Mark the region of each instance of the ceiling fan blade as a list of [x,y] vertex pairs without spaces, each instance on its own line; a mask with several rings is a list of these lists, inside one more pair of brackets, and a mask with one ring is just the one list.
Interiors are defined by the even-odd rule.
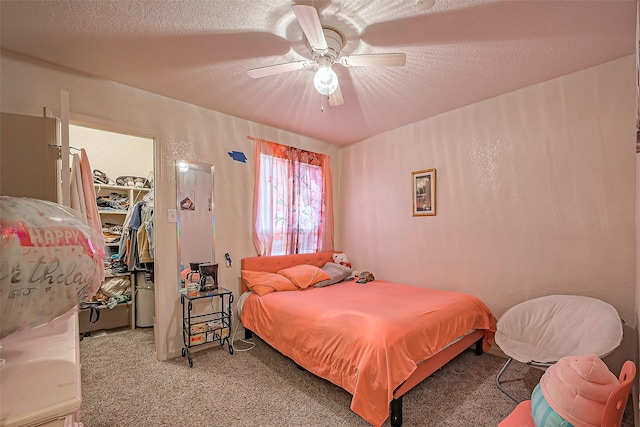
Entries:
[[314,7],[305,5],[292,5],[292,9],[309,43],[314,50],[321,52],[327,51],[328,47],[317,11]]
[[379,54],[369,54],[355,55],[342,57],[339,59],[339,63],[344,66],[404,66],[406,63],[406,57],[405,53],[381,53]]
[[314,63],[313,61],[305,60],[290,62],[262,67],[246,70],[248,75],[253,78],[259,78],[276,74],[294,71],[301,70],[313,65]]
[[338,106],[344,104],[344,100],[341,91],[339,84],[337,88],[330,96],[329,94],[329,102],[330,106]]

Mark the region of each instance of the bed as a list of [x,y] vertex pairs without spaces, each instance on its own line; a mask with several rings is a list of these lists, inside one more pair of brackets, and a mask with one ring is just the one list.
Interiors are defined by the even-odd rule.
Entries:
[[255,333],[268,344],[306,370],[337,385],[352,394],[351,410],[375,426],[381,426],[390,415],[393,427],[402,426],[402,396],[422,381],[469,347],[475,345],[476,355],[490,348],[496,328],[496,320],[485,304],[477,298],[467,294],[405,285],[379,280],[361,284],[351,280],[318,288],[267,293],[261,296],[249,291],[246,278],[252,272],[274,273],[298,265],[310,265],[321,268],[332,261],[333,251],[320,253],[247,258],[241,259],[242,279],[242,295],[238,304],[240,320],[248,337]]

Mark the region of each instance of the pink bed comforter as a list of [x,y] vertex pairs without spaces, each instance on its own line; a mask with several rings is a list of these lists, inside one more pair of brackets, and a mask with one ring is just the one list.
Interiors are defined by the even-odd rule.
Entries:
[[381,426],[389,415],[389,406],[394,390],[412,374],[418,363],[432,356],[453,340],[474,329],[486,329],[484,345],[485,352],[490,347],[496,327],[496,320],[485,304],[477,298],[466,294],[397,284],[377,280],[363,285],[350,282],[300,291],[276,292],[261,296],[251,295],[244,304],[241,319],[243,325],[257,334],[273,347],[309,371],[336,384],[352,394],[351,409],[374,426]]

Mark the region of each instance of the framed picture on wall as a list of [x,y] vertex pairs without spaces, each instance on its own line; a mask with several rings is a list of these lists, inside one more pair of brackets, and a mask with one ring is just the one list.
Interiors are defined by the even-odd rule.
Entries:
[[427,169],[418,171],[412,172],[413,207],[412,216],[432,216],[436,215],[436,169]]

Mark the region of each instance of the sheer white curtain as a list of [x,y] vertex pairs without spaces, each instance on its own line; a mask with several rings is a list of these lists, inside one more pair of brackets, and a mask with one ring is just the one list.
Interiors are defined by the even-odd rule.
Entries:
[[254,243],[259,255],[273,255],[299,253],[307,253],[333,250],[333,214],[331,169],[329,156],[258,139],[255,139],[254,159],[255,165],[253,214],[254,224]]

